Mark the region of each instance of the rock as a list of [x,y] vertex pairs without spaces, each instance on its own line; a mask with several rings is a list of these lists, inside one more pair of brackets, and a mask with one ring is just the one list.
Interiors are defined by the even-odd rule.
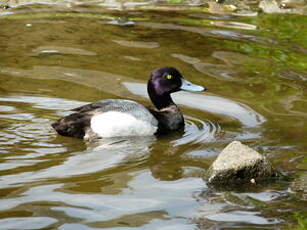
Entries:
[[302,6],[291,9],[284,9],[280,7],[284,6],[285,8],[286,4],[284,3],[283,2],[280,6],[279,3],[277,1],[273,0],[262,0],[259,4],[259,8],[265,13],[282,13],[299,14],[304,14],[304,7],[302,7]]
[[209,1],[208,3],[209,7],[208,10],[210,13],[217,14],[227,14],[232,12],[236,10],[238,8],[234,5],[232,5],[220,4],[216,2],[213,2]]
[[305,0],[282,0],[280,1],[281,5],[281,6],[286,7],[291,7],[289,8],[298,7],[302,7],[306,5],[306,4]]
[[280,7],[278,3],[274,0],[261,0],[259,4],[259,8],[262,9],[263,12],[268,13],[284,13],[281,11],[283,11]]
[[270,162],[261,154],[238,141],[234,141],[227,146],[226,146],[213,163],[210,167],[208,171],[207,177],[208,181],[208,185],[219,186],[227,186],[231,187],[240,184],[244,183],[249,184],[257,184],[258,182],[270,179],[275,173]]
[[305,172],[304,172],[297,178],[292,182],[291,187],[292,190],[298,192],[300,194],[301,194],[303,200],[307,201],[307,173]]

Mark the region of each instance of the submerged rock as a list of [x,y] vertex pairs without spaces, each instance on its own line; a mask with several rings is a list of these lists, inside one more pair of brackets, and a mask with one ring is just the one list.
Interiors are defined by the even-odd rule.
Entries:
[[293,181],[291,185],[291,189],[301,194],[301,199],[307,201],[307,173],[305,172],[304,172],[297,178]]
[[[298,1],[296,4],[299,6],[295,7],[294,6],[294,4],[289,4],[289,2],[284,2],[280,4],[275,0],[261,0],[259,4],[259,8],[265,13],[276,13],[281,14],[281,13],[300,14],[304,14],[306,8],[298,4]],[[287,7],[292,6],[293,8],[289,9],[285,9],[282,7]]]
[[210,1],[208,3],[209,7],[208,10],[210,13],[217,14],[226,14],[234,11],[238,8],[234,5],[232,5],[220,4],[216,2]]
[[306,1],[304,0],[280,0],[281,5],[284,7],[291,7],[289,8],[298,7],[304,7],[306,5]]
[[207,175],[208,183],[209,185],[218,186],[225,186],[230,187],[235,186],[239,184],[245,183],[254,184],[264,180],[270,179],[274,175],[274,171],[270,162],[261,154],[238,141],[234,141],[227,146],[226,146],[216,159],[211,166]]

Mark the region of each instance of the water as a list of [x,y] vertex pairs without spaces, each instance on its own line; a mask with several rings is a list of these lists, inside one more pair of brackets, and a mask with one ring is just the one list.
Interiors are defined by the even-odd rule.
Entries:
[[[306,196],[301,190],[306,188],[302,181],[306,177],[307,89],[306,58],[306,16],[298,14],[268,14],[248,12],[243,17],[230,12],[217,12],[204,6],[176,5],[156,5],[143,1],[121,4],[116,1],[87,1],[87,6],[81,1],[62,1],[57,4],[30,4],[36,1],[15,1],[10,8],[0,11],[0,195],[0,218],[1,229],[164,229],[188,230],[197,229],[292,229],[306,218]],[[151,70],[166,65],[173,66],[179,69],[187,79],[210,89],[204,93],[178,92],[173,97],[184,113],[186,125],[184,132],[161,137],[133,138],[113,138],[90,143],[77,139],[58,136],[49,125],[57,119],[69,113],[68,110],[92,101],[110,98],[128,98],[150,105],[146,91],[146,81]],[[290,177],[245,191],[221,192],[209,190],[202,176],[220,151],[232,140],[239,140],[265,154],[279,170]]]

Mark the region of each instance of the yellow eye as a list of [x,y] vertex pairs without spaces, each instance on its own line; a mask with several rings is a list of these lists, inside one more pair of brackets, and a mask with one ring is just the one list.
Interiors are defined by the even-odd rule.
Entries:
[[173,78],[173,76],[168,74],[167,76],[166,74],[166,78],[169,80]]

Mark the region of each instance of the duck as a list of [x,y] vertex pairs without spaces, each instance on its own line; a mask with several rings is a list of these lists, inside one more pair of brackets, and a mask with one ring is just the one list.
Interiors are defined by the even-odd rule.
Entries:
[[155,107],[154,108],[146,106],[134,101],[125,99],[107,99],[101,100],[78,107],[71,110],[73,113],[62,118],[51,124],[57,133],[64,136],[79,138],[86,140],[93,140],[103,138],[107,138],[127,136],[145,136],[166,134],[184,129],[184,118],[180,110],[172,99],[171,94],[182,90],[186,91],[199,92],[206,90],[203,86],[194,84],[185,79],[179,71],[173,67],[161,67],[153,70],[150,74],[147,86],[147,92],[151,101]]

